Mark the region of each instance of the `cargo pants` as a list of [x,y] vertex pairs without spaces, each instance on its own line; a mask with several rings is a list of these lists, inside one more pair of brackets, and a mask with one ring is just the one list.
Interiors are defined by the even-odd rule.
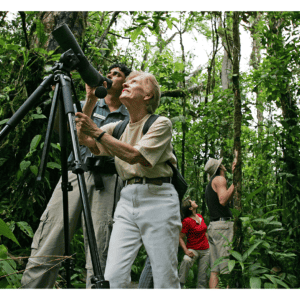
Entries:
[[180,266],[179,275],[179,279],[182,284],[186,283],[190,269],[197,260],[198,262],[198,266],[197,285],[197,289],[206,289],[207,287],[207,272],[206,272],[209,265],[210,251],[209,247],[208,249],[203,250],[199,250],[189,249],[188,250],[193,252],[195,256],[191,257],[187,256],[189,255],[184,255],[183,259]]
[[215,272],[225,274],[229,274],[228,268],[228,264],[229,258],[224,259],[220,264],[214,266],[215,261],[219,258],[223,256],[225,257],[229,257],[229,250],[231,249],[229,243],[231,243],[233,239],[233,227],[234,223],[229,221],[213,221],[209,224],[207,232],[209,237],[210,251],[210,262],[211,272]]
[[[53,288],[61,265],[60,261],[50,256],[60,256],[64,255],[64,234],[63,211],[63,203],[61,185],[61,179],[60,179],[47,206],[47,207],[40,219],[39,227],[35,233],[31,247],[31,254],[21,281],[22,288]],[[115,175],[103,175],[104,190],[98,192],[95,188],[93,175],[88,171],[85,176],[88,198],[90,205],[97,246],[100,259],[100,263],[103,274],[105,270],[108,248],[112,226],[112,220],[113,210],[116,205],[113,199],[119,200],[122,183],[121,179]],[[77,175],[69,171],[68,174],[69,182],[73,185],[73,190],[68,193],[69,217],[69,224],[70,242],[73,236],[82,211],[82,206],[77,178]],[[87,288],[91,288],[91,276],[93,276],[93,271],[87,236],[82,215],[82,220],[86,258],[86,263],[87,275],[86,284]],[[76,254],[74,257],[76,261]]]

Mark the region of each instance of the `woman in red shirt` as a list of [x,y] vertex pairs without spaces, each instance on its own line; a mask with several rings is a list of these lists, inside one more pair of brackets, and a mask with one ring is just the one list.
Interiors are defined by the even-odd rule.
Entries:
[[[182,208],[183,219],[182,224],[182,229],[179,238],[179,242],[184,251],[185,255],[181,264],[179,272],[179,279],[182,288],[185,283],[188,276],[189,270],[198,259],[198,279],[197,288],[207,288],[207,275],[206,271],[209,264],[209,244],[206,231],[207,227],[201,214],[197,214],[197,208],[198,206],[195,201],[188,198],[183,201]],[[187,243],[186,245],[183,238],[187,237]]]

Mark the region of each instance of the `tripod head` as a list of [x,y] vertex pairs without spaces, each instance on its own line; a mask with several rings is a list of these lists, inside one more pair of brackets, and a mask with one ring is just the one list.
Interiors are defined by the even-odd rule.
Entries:
[[53,72],[57,71],[61,71],[69,73],[76,68],[76,67],[79,63],[79,60],[72,49],[67,50],[69,51],[64,52],[61,56],[59,61],[55,63],[52,69]]

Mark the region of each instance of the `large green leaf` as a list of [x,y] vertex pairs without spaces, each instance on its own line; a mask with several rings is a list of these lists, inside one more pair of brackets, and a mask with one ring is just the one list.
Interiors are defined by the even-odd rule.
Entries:
[[20,245],[13,233],[9,228],[5,222],[1,219],[0,220],[0,236],[2,235],[10,239],[19,245]]
[[274,275],[265,274],[262,276],[264,276],[270,280],[274,285],[277,289],[277,283],[276,279]]
[[24,221],[20,221],[22,222],[18,222],[16,223],[21,230],[27,235],[32,238],[34,234],[33,235],[33,231],[32,229],[28,223]]
[[167,17],[166,21],[169,29],[172,30],[173,24],[172,25],[172,20],[168,18]]
[[228,263],[228,269],[230,273],[234,268],[236,261],[234,260],[229,260]]
[[55,169],[60,169],[61,167],[61,165],[57,163],[53,162],[48,162],[47,165],[48,168]]
[[242,270],[242,274],[244,272],[245,268],[245,266],[243,262],[239,261],[239,265],[240,263]]
[[260,241],[253,245],[249,247],[250,248],[246,251],[244,253],[242,257],[242,260],[243,262],[247,259],[257,246],[263,242],[261,239]]
[[0,259],[6,259],[7,257],[8,250],[7,249],[4,245],[0,245]]
[[45,115],[41,114],[33,114],[31,115],[33,119],[44,119],[47,117]]
[[240,262],[243,262],[243,259],[241,254],[236,251],[232,250],[228,251],[230,252],[230,254]]
[[137,27],[133,33],[131,34],[131,38],[132,42],[134,42],[138,36],[139,36],[142,31],[142,27]]
[[31,164],[31,162],[29,161],[25,161],[25,160],[21,162],[20,165],[20,169],[22,172],[28,168]]
[[253,289],[260,289],[261,287],[261,279],[257,277],[251,277],[250,280],[250,288]]
[[246,201],[247,201],[253,198],[253,196],[257,194],[265,188],[265,186],[262,186],[247,196]]
[[274,289],[278,287],[274,284],[267,282],[265,283],[264,284],[264,288],[267,289]]
[[4,260],[0,261],[0,267],[6,276],[5,277],[9,283],[11,287],[18,287],[21,285],[19,277],[16,273],[17,271],[10,265],[8,261]]
[[289,289],[289,286],[284,282],[280,279],[276,277],[275,278],[275,279],[277,283],[277,284],[281,285],[286,288]]
[[37,176],[38,172],[38,167],[34,165],[35,166],[30,166],[30,169],[32,173],[36,176]]
[[16,274],[16,264],[13,260],[9,259],[8,258],[7,254],[8,252],[5,246],[4,245],[0,245],[0,273],[4,274],[5,277],[11,287],[16,286],[14,287],[19,287],[20,285],[20,280],[18,274]]
[[30,146],[30,151],[32,151],[36,149],[38,145],[41,140],[42,136],[40,135],[36,135],[32,140]]
[[0,125],[2,125],[6,123],[9,119],[4,119],[0,121]]

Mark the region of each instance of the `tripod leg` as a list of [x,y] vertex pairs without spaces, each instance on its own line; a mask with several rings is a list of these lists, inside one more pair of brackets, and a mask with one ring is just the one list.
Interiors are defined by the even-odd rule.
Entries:
[[71,135],[71,139],[75,165],[72,172],[77,174],[78,181],[82,204],[84,217],[89,244],[90,251],[91,257],[94,273],[94,282],[96,288],[109,288],[109,285],[107,281],[104,281],[104,277],[101,270],[100,260],[97,248],[96,240],[95,235],[89,203],[88,201],[87,190],[84,177],[84,171],[83,167],[80,153],[79,149],[79,145],[75,121],[75,116],[72,99],[71,86],[71,80],[68,76],[60,75],[60,81],[62,85],[62,89],[65,112],[67,116],[68,120],[69,128]]
[[31,108],[35,106],[35,107],[39,105],[43,101],[40,101],[41,97],[53,82],[54,75],[52,74],[47,77],[44,80],[40,85],[23,104],[15,113],[9,120],[1,131],[0,134],[0,141],[14,128],[17,126],[17,125],[31,109]]
[[57,82],[53,97],[52,102],[47,129],[45,139],[42,156],[41,157],[41,161],[38,175],[36,181],[41,181],[44,176],[45,171],[46,167],[47,161],[50,145],[50,141],[53,130],[55,116],[57,111],[58,99],[60,99],[60,92],[59,85]]
[[[69,218],[68,195],[68,191],[72,189],[69,185],[68,181],[67,158],[67,120],[65,115],[64,104],[61,98],[58,105],[60,105],[59,110],[59,132],[61,151],[61,157],[62,179],[62,184],[63,202],[64,224],[64,228],[65,250],[65,255],[70,257],[70,252],[69,229]],[[71,284],[70,280],[71,274],[70,265],[70,261],[68,258],[65,262],[66,278],[67,284],[67,288],[71,288]]]

